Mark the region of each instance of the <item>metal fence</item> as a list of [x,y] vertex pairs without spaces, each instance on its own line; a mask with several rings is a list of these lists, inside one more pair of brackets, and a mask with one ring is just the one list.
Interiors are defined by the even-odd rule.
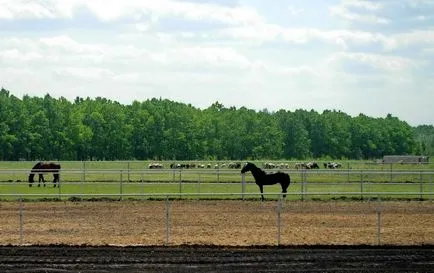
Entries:
[[[67,169],[61,171],[60,186],[53,189],[51,183],[47,182],[47,188],[37,188],[37,181],[30,190],[27,181],[28,170],[18,169],[0,170],[0,199],[12,199],[20,195],[30,197],[38,197],[62,198],[66,196],[78,198],[89,197],[89,194],[100,194],[93,196],[106,197],[114,197],[121,199],[137,197],[143,198],[165,198],[165,194],[189,196],[194,193],[194,198],[209,198],[216,197],[215,193],[222,193],[222,198],[237,199],[243,199],[254,196],[258,189],[251,174],[240,174],[239,170],[164,169],[154,170],[108,169],[104,170],[80,169]],[[384,199],[388,198],[425,199],[432,200],[434,194],[433,171],[421,170],[417,171],[399,170],[389,170],[385,171],[373,170],[300,170],[290,169],[285,171],[291,175],[291,182],[288,199],[296,200],[329,199],[333,198],[366,199],[380,197]],[[281,191],[278,185],[264,187],[265,193],[275,193],[270,197],[277,200],[277,194]],[[45,174],[46,180],[52,180],[52,174]]]
[[[279,196],[278,200],[262,202],[255,200],[218,200],[220,194],[215,193],[212,200],[191,199],[191,194],[184,193],[180,196],[169,194],[159,201],[121,201],[99,202],[86,201],[74,202],[65,200],[42,202],[26,201],[23,195],[17,195],[15,201],[0,201],[0,245],[10,244],[23,245],[27,244],[122,245],[181,245],[185,244],[216,245],[380,245],[409,245],[434,244],[434,205],[432,201],[414,201],[410,202],[384,201],[379,198],[368,201],[332,201],[326,202],[304,201],[288,201]],[[137,194],[124,194],[124,197],[150,197]],[[89,198],[100,194],[87,194]],[[257,198],[258,193],[250,194]],[[240,193],[231,193],[236,197]],[[72,196],[64,194],[60,197]],[[225,197],[232,194],[224,193]],[[298,193],[289,193],[290,196]]]

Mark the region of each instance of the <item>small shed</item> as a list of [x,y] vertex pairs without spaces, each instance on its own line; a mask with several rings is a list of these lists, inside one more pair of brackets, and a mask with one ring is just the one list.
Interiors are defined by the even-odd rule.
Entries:
[[427,156],[407,155],[387,155],[383,157],[383,163],[408,163],[413,164],[417,163],[421,164],[425,164],[429,163],[429,157]]

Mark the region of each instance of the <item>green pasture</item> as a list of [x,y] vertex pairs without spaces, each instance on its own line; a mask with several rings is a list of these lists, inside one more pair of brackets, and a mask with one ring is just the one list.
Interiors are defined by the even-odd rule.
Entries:
[[[258,199],[259,190],[255,182],[246,182],[244,186],[240,183],[193,183],[189,182],[169,183],[129,182],[61,182],[61,187],[54,188],[52,182],[46,183],[46,187],[38,186],[29,187],[27,183],[15,182],[17,183],[0,183],[1,194],[0,199],[11,200],[20,198],[31,199],[52,198],[65,200],[73,197],[85,199],[99,199],[103,197],[118,199],[153,199],[176,198],[219,199]],[[290,184],[287,200],[303,200],[316,199],[320,200],[339,199],[366,199],[379,197],[383,199],[425,199],[432,200],[434,193],[434,186],[430,183],[417,184],[413,183],[391,183],[387,184],[379,183],[335,183],[331,184],[325,183],[297,183]],[[277,199],[281,190],[279,185],[263,186],[268,199]]]
[[[198,169],[183,169],[180,173],[179,169],[170,169],[170,165],[174,161],[61,161],[62,181],[67,182],[89,181],[96,182],[106,182],[129,181],[133,182],[150,181],[172,182],[181,181],[222,182],[240,182],[240,176],[239,169],[230,169],[223,167],[217,169],[213,167],[217,164],[221,166],[232,161],[179,161],[175,163],[205,164],[210,164],[213,168]],[[272,162],[276,164],[288,164],[288,169],[278,169],[289,173],[295,182],[306,179],[310,182],[357,182],[361,181],[378,182],[432,182],[432,176],[425,173],[434,171],[434,164],[376,164],[372,161],[341,161],[343,168],[336,170],[324,169],[322,161],[318,161],[320,170],[295,170],[295,164],[302,161],[253,161],[257,166],[262,167],[265,162]],[[0,161],[0,182],[6,182],[27,181],[28,174],[35,162],[25,161]],[[149,169],[148,165],[155,162],[163,164],[164,169]],[[47,180],[52,179],[52,175],[46,175]],[[277,171],[275,169],[266,171]]]
[[[90,170],[105,170],[109,169],[128,170],[140,170],[147,169],[150,163],[162,163],[165,169],[169,169],[171,163],[188,163],[197,165],[202,164],[206,165],[210,164],[213,169],[216,164],[220,165],[232,162],[244,162],[246,161],[233,160],[215,161],[209,160],[187,161],[146,161],[132,160],[130,161],[61,161],[62,169],[75,170],[89,169]],[[379,170],[383,171],[398,170],[434,170],[434,163],[422,164],[403,164],[399,163],[387,164],[382,164],[375,161],[359,160],[346,160],[342,161],[338,160],[329,160],[335,162],[339,162],[342,166],[342,170]],[[261,168],[268,162],[276,164],[287,164],[290,169],[295,169],[295,165],[298,163],[314,161],[318,163],[321,169],[324,169],[323,163],[330,162],[326,160],[301,160],[297,161],[293,160],[290,161],[286,160],[263,160],[259,161],[251,161]],[[37,161],[0,161],[0,169],[18,169],[29,170]],[[222,167],[224,169],[228,168]]]
[[[61,161],[61,188],[53,188],[52,174],[45,174],[46,187],[37,187],[37,181],[33,187],[29,187],[27,181],[28,173],[35,162],[0,162],[0,199],[7,200],[15,199],[22,195],[29,199],[55,198],[64,200],[73,198],[94,199],[105,197],[116,199],[191,198],[214,199],[258,199],[259,191],[251,174],[247,173],[243,178],[239,169],[230,169],[226,168],[216,169],[212,168],[198,169],[169,169],[170,162],[159,162],[164,165],[164,169],[148,169],[149,161]],[[364,199],[381,197],[387,199],[425,199],[432,200],[434,189],[434,170],[430,164],[417,165],[413,164],[404,164],[385,165],[368,162],[342,162],[343,168],[336,170],[324,169],[322,164],[320,170],[297,170],[291,167],[296,162],[287,162],[290,168],[281,170],[290,174],[292,183],[289,188],[288,200],[329,199]],[[268,199],[276,199],[281,190],[279,185],[263,186]],[[220,164],[223,162],[209,161],[196,162],[196,164]],[[254,162],[261,167],[263,162]]]

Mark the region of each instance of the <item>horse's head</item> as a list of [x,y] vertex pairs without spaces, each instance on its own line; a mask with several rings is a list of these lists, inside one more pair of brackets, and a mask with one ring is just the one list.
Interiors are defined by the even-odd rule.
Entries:
[[243,167],[241,170],[241,173],[245,173],[252,170],[255,166],[253,163],[247,162]]
[[30,187],[32,187],[32,185],[34,181],[34,176],[35,174],[34,173],[30,173],[28,178],[29,186]]

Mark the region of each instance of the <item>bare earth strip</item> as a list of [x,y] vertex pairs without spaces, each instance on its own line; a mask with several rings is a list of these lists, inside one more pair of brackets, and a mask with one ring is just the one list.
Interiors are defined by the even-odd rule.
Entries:
[[296,247],[227,247],[205,246],[164,247],[144,246],[137,247],[89,246],[74,246],[56,245],[54,246],[6,246],[0,247],[0,272],[4,273],[43,272],[61,272],[65,273],[74,272],[88,273],[103,272],[125,272],[129,273],[150,272],[245,272],[324,272],[328,273],[337,272],[343,273],[348,272],[392,273],[407,272],[433,272],[434,254],[432,247],[386,246],[328,246],[310,247],[306,246]]
[[[63,202],[22,202],[22,218],[20,218],[20,202],[0,202],[0,245],[17,245],[22,244],[41,245],[56,244],[79,245],[209,245],[232,246],[276,245],[279,241],[280,245],[374,245],[378,243],[390,245],[434,245],[434,205],[433,201],[415,202],[303,202],[284,202],[280,209],[275,201],[262,202],[253,201],[173,200],[168,202],[161,201]],[[20,237],[20,222],[24,224]],[[378,222],[382,228],[377,229]],[[280,223],[280,238],[278,233]]]

